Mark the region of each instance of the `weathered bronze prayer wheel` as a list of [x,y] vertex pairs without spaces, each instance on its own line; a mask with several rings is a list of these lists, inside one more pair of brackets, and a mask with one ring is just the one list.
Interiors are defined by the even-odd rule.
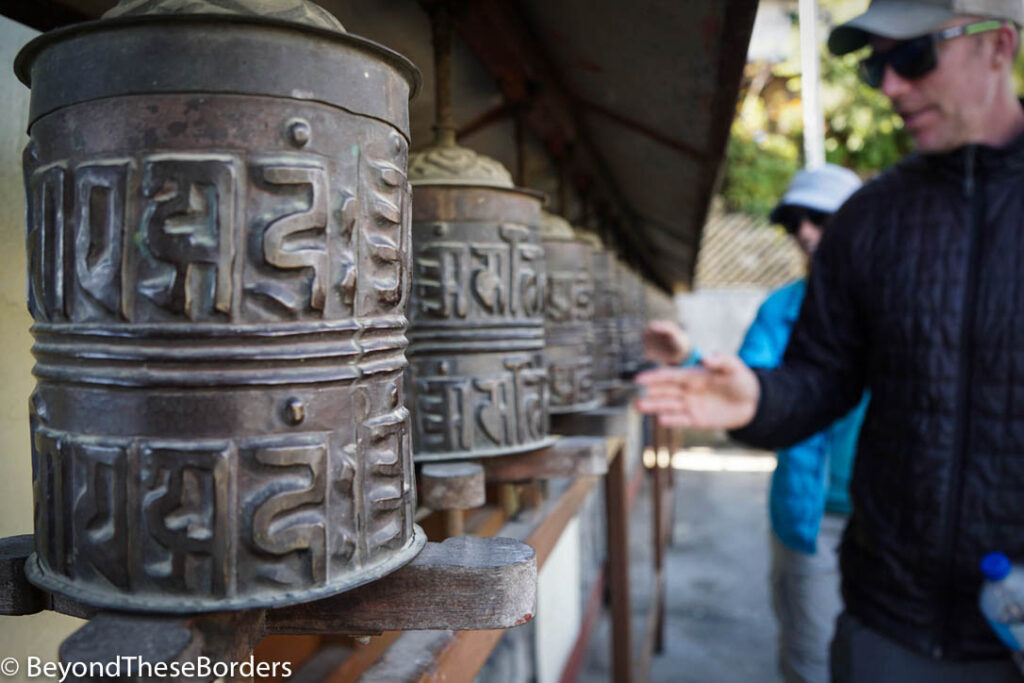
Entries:
[[600,390],[618,381],[619,377],[622,349],[619,319],[622,305],[621,294],[618,279],[617,262],[613,251],[602,246],[599,239],[591,237],[595,292],[594,296],[595,316],[594,326],[596,347],[595,358],[595,380]]
[[545,260],[539,234],[541,195],[515,188],[506,169],[493,160],[452,144],[433,147],[412,156],[409,176],[414,187],[413,216],[413,291],[410,309],[409,404],[414,416],[414,458],[419,461],[488,457],[532,450],[550,444],[547,379],[544,351]]
[[644,350],[643,344],[644,312],[644,295],[643,282],[638,274],[623,261],[617,261],[616,266],[618,285],[618,292],[621,302],[619,315],[617,319],[619,327],[620,348],[619,373],[620,377],[630,377],[636,373],[643,362]]
[[570,224],[559,216],[542,212],[541,233],[547,269],[546,354],[549,372],[550,413],[555,414],[591,410],[601,405],[594,381],[594,283],[592,271],[592,248],[588,243],[577,238]]
[[16,72],[32,89],[30,143],[24,156],[28,209],[29,306],[34,322],[37,387],[31,400],[36,552],[26,567],[33,583],[87,603],[123,610],[190,612],[291,604],[339,592],[378,578],[412,559],[426,540],[413,522],[414,494],[408,412],[402,403],[409,260],[408,99],[419,83],[415,66],[392,51],[346,33],[331,15],[304,0],[199,0],[192,2],[125,0],[101,20],[48,33],[31,42],[18,57]]

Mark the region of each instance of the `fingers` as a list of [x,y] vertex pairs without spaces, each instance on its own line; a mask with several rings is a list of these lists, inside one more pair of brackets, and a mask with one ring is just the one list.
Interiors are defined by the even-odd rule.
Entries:
[[661,385],[677,385],[682,388],[696,389],[701,387],[706,380],[707,372],[700,368],[667,368],[658,368],[638,374],[634,380],[638,384],[649,388]]
[[688,410],[688,403],[684,397],[664,396],[666,397],[645,397],[637,400],[636,404],[637,408],[641,413],[650,414],[660,414],[667,413],[684,412]]

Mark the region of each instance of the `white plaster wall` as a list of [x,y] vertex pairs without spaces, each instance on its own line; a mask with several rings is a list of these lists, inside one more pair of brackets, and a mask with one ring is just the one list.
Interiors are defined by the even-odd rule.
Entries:
[[754,318],[758,308],[769,292],[764,289],[707,289],[676,295],[676,302],[681,319],[694,347],[706,354],[714,352],[731,353],[738,351],[747,329]]
[[537,683],[555,683],[559,680],[567,660],[578,637],[582,618],[580,590],[581,583],[580,526],[578,516],[568,524],[546,561],[538,577],[537,602],[537,612],[535,620],[535,667]]
[[[0,389],[0,537],[32,532],[32,496],[28,412],[28,400],[34,384],[31,374],[31,320],[26,307],[26,280],[24,210],[24,193],[21,168],[21,153],[28,139],[26,135],[29,91],[14,77],[11,66],[18,49],[38,33],[0,16]],[[24,657],[34,655],[47,660],[56,660],[58,644],[84,622],[49,613],[24,617],[0,617],[0,659],[12,655],[21,661],[23,674],[3,681],[24,680]]]

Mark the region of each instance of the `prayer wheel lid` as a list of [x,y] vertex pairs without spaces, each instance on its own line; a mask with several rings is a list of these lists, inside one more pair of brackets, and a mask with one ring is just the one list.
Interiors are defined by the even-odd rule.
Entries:
[[103,15],[104,19],[137,16],[214,14],[253,17],[254,16],[291,22],[344,33],[345,29],[338,19],[321,7],[307,0],[122,0]]
[[541,238],[546,241],[575,241],[576,237],[572,227],[567,220],[562,217],[547,211],[542,211],[540,231]]
[[104,98],[140,94],[220,93],[280,97],[321,102],[392,124],[409,140],[408,99],[414,97],[421,82],[419,70],[404,56],[370,40],[348,33],[334,16],[309,0],[122,0],[99,20],[74,24],[39,35],[23,47],[13,62],[17,77],[32,89],[29,123],[63,107]]
[[510,172],[498,161],[461,146],[441,144],[410,154],[408,179],[412,185],[459,185],[486,186],[510,189],[515,187]]

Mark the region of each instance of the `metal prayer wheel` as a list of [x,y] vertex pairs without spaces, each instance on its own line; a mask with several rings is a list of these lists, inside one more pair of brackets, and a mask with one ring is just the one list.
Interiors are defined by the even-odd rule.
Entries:
[[602,246],[597,238],[593,237],[591,243],[593,247],[592,263],[595,286],[595,320],[594,324],[596,348],[595,357],[595,379],[600,389],[616,382],[619,377],[622,350],[620,327],[618,319],[621,313],[622,303],[614,252]]
[[550,413],[555,414],[591,410],[601,405],[594,381],[594,287],[591,259],[592,246],[577,238],[569,223],[559,216],[542,212],[541,233],[547,267],[546,352],[549,374]]
[[442,144],[411,156],[409,177],[414,187],[413,216],[413,291],[410,309],[408,401],[413,414],[414,459],[418,461],[489,457],[533,450],[550,444],[547,377],[544,349],[545,258],[539,235],[541,194],[514,188],[507,170],[493,160],[452,144]]
[[620,340],[619,375],[628,377],[634,375],[642,364],[644,355],[643,339],[644,317],[644,296],[642,279],[627,265],[621,261],[616,261],[616,265],[621,303],[620,314],[617,319],[619,327]]
[[192,2],[125,0],[101,20],[48,33],[29,43],[16,60],[17,74],[32,89],[30,143],[23,158],[28,201],[29,307],[34,319],[36,389],[31,402],[36,551],[26,568],[33,583],[83,602],[123,610],[191,612],[291,604],[336,593],[378,578],[411,560],[426,541],[415,523],[408,411],[402,403],[409,260],[408,101],[419,80],[414,65],[390,50],[346,33],[332,16],[305,1],[207,0]]

